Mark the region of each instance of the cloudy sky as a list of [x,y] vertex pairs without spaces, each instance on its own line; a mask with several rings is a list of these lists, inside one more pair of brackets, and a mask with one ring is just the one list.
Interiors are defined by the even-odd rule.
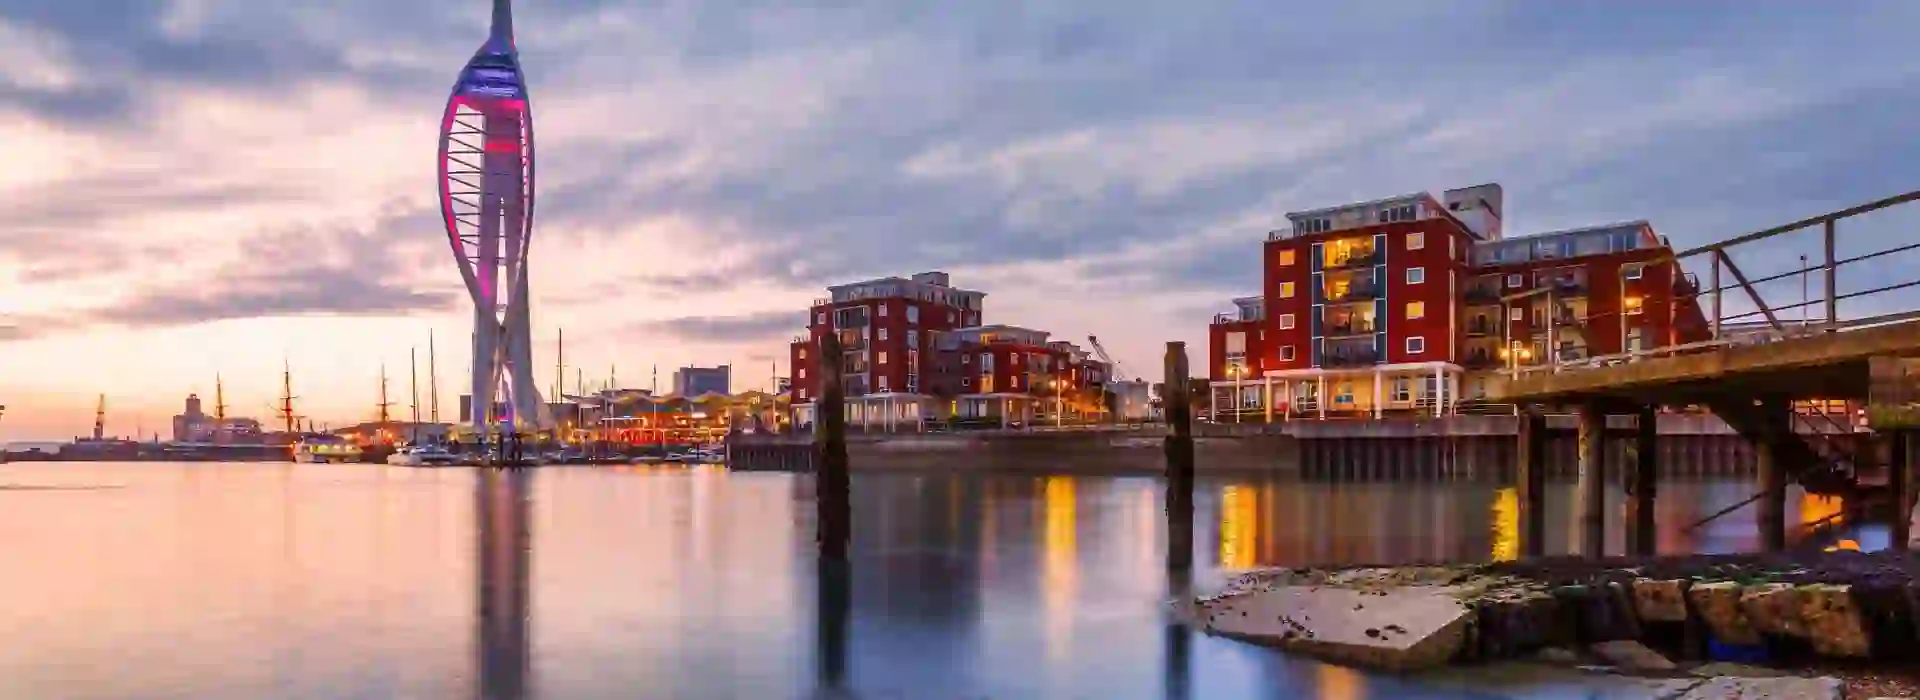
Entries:
[[[937,268],[988,294],[987,319],[1047,329],[1072,341],[1099,334],[1133,375],[1149,373],[1167,339],[1204,347],[1207,317],[1258,286],[1257,243],[1291,210],[1497,180],[1507,187],[1509,233],[1643,217],[1684,246],[1908,190],[1916,184],[1920,4],[1905,2],[1376,2],[843,2],[825,3],[520,0],[515,20],[541,131],[541,185],[533,277],[540,384],[551,383],[555,329],[566,329],[568,365],[644,388],[654,365],[734,362],[741,389],[786,372],[784,346],[826,284]],[[436,338],[447,415],[466,364],[464,296],[435,217],[433,160],[438,116],[454,74],[485,36],[485,0],[0,0],[0,202],[0,440],[72,436],[89,425],[95,393],[109,394],[109,433],[160,430],[188,391],[210,395],[219,372],[233,413],[266,415],[289,361],[303,414],[341,424],[371,417],[383,362],[405,411],[409,350]]]

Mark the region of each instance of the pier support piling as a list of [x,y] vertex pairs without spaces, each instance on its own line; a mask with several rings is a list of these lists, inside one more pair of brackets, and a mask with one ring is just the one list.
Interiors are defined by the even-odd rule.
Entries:
[[1166,483],[1166,498],[1168,534],[1167,566],[1170,572],[1186,572],[1191,570],[1193,557],[1194,465],[1194,448],[1188,380],[1189,365],[1184,342],[1168,342],[1164,362],[1164,387],[1162,399],[1168,431],[1164,446],[1167,472]]
[[821,390],[816,410],[816,473],[818,538],[821,558],[830,561],[846,561],[850,537],[850,485],[846,444],[845,405],[841,374],[842,349],[837,335],[830,333],[821,338],[818,349],[819,360],[816,368]]
[[1764,412],[1766,424],[1785,428],[1755,438],[1753,446],[1761,493],[1756,505],[1756,521],[1762,552],[1781,552],[1786,546],[1785,500],[1786,496],[1786,457],[1782,439],[1798,439],[1791,431],[1792,421],[1790,402],[1769,398],[1760,402],[1759,409]]
[[1606,464],[1604,448],[1605,442],[1606,415],[1600,406],[1594,403],[1585,403],[1578,408],[1578,493],[1580,537],[1578,555],[1588,557],[1605,557],[1605,510]]
[[1519,511],[1521,527],[1521,555],[1525,558],[1536,558],[1544,555],[1544,488],[1547,463],[1546,442],[1546,417],[1538,405],[1528,405],[1520,415],[1517,468]]
[[1897,551],[1907,551],[1910,547],[1913,501],[1911,496],[1913,433],[1912,429],[1903,428],[1889,431],[1888,487],[1892,502],[1891,527],[1891,548]]
[[1630,554],[1637,556],[1653,556],[1656,548],[1655,505],[1657,494],[1657,468],[1659,453],[1657,422],[1657,405],[1647,404],[1638,407],[1635,431],[1635,449],[1629,486],[1630,502],[1629,506]]

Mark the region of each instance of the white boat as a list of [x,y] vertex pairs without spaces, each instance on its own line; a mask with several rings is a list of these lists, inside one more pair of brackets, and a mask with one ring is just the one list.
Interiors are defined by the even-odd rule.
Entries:
[[437,445],[411,445],[399,449],[387,457],[387,464],[401,466],[451,466],[460,463],[459,457]]
[[293,446],[293,461],[297,463],[352,463],[361,461],[361,451],[358,446],[343,439],[325,436],[308,435]]

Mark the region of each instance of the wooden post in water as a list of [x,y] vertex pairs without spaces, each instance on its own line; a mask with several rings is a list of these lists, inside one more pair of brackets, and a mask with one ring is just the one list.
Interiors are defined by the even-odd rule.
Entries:
[[1629,487],[1630,537],[1629,554],[1637,556],[1650,556],[1656,553],[1655,505],[1657,494],[1658,436],[1657,405],[1647,404],[1638,407],[1635,432],[1635,455]]
[[1546,434],[1546,420],[1542,409],[1536,405],[1525,406],[1520,418],[1517,463],[1521,551],[1523,559],[1544,556],[1544,490],[1547,465]]
[[1911,533],[1912,501],[1910,494],[1913,430],[1906,428],[1899,428],[1889,432],[1888,489],[1894,502],[1891,523],[1891,548],[1896,551],[1908,551]]
[[[1763,553],[1784,551],[1786,544],[1785,504],[1786,484],[1785,466],[1780,441],[1786,438],[1799,439],[1789,431],[1785,436],[1766,435],[1753,445],[1761,491],[1761,495],[1756,504],[1756,521]],[[1781,430],[1791,431],[1790,404],[1773,398],[1762,399],[1761,408],[1769,425],[1782,426]]]
[[846,560],[850,534],[850,487],[845,437],[844,393],[841,374],[842,349],[837,333],[829,333],[821,337],[818,349],[817,371],[819,378],[820,394],[816,409],[815,423],[818,427],[815,438],[817,461],[815,473],[817,497],[818,542],[822,559],[837,561]]
[[1578,471],[1577,484],[1580,537],[1578,554],[1587,557],[1605,557],[1605,489],[1607,481],[1604,454],[1606,415],[1599,404],[1588,402],[1578,407]]
[[1164,447],[1167,471],[1166,492],[1168,535],[1167,565],[1170,572],[1191,571],[1193,558],[1193,526],[1194,448],[1188,380],[1189,365],[1184,342],[1168,342],[1164,362],[1163,411],[1168,424]]

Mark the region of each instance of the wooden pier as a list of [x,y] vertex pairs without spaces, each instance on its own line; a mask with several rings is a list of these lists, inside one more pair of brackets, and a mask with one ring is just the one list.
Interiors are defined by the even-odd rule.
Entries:
[[[1540,495],[1537,476],[1549,463],[1537,436],[1544,432],[1542,407],[1569,407],[1580,416],[1577,453],[1582,555],[1600,557],[1606,514],[1600,506],[1602,485],[1610,478],[1606,424],[1612,416],[1636,416],[1630,492],[1629,555],[1651,555],[1654,477],[1664,453],[1649,418],[1662,406],[1706,406],[1750,444],[1758,493],[1751,501],[1765,551],[1780,551],[1787,541],[1783,499],[1790,479],[1812,493],[1845,497],[1850,513],[1882,512],[1892,523],[1894,548],[1906,549],[1912,501],[1908,442],[1917,426],[1915,379],[1920,377],[1920,313],[1918,300],[1896,294],[1920,285],[1920,277],[1887,278],[1887,256],[1920,248],[1911,238],[1854,239],[1876,250],[1839,259],[1838,222],[1920,199],[1919,191],[1686,250],[1661,264],[1679,265],[1685,260],[1711,265],[1711,287],[1691,289],[1683,301],[1699,305],[1711,330],[1707,340],[1577,361],[1514,368],[1490,387],[1490,400],[1521,405],[1527,421],[1521,432],[1523,533],[1539,533]],[[1748,263],[1778,258],[1784,235],[1812,231],[1820,235],[1821,264],[1777,274],[1748,277],[1729,251],[1760,241]],[[1848,418],[1794,412],[1795,401],[1846,400],[1867,406],[1865,431]],[[1878,261],[1867,289],[1841,291],[1840,270]],[[1800,303],[1768,303],[1767,282],[1799,282]],[[1729,331],[1730,320],[1764,318],[1759,342],[1745,341]],[[1522,554],[1538,556],[1541,546],[1537,537],[1523,537]],[[1734,314],[1726,307],[1729,294],[1752,308]],[[1807,293],[1810,277],[1818,277],[1821,293]],[[1875,313],[1843,314],[1852,307]],[[1817,306],[1817,320],[1806,317]]]

